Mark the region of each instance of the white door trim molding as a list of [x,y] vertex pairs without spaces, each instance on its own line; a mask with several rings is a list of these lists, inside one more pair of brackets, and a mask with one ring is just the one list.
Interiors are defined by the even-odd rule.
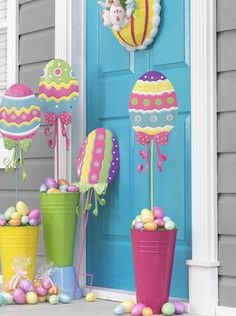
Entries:
[[187,262],[189,266],[189,294],[190,312],[195,314],[204,315],[215,315],[216,307],[218,304],[218,253],[217,216],[217,134],[216,130],[217,124],[216,95],[216,0],[193,0],[191,4],[191,116],[192,177],[192,259]]

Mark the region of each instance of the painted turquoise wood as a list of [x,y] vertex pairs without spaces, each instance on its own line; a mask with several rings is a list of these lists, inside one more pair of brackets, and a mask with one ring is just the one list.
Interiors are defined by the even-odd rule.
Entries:
[[162,206],[178,225],[178,237],[176,249],[171,291],[171,296],[188,297],[188,283],[186,261],[191,256],[191,199],[190,176],[190,77],[189,54],[189,0],[164,0],[162,4],[161,21],[160,30],[154,44],[145,51],[130,53],[118,43],[109,29],[102,26],[100,11],[95,1],[87,8],[87,126],[88,132],[97,127],[106,127],[113,131],[119,141],[121,159],[120,172],[117,180],[111,184],[107,193],[107,205],[100,209],[99,218],[90,217],[87,238],[87,271],[94,273],[95,286],[133,290],[134,286],[131,243],[130,238],[130,225],[134,217],[139,213],[142,208],[149,206],[149,181],[148,176],[138,174],[136,166],[141,162],[138,153],[141,147],[136,144],[135,137],[128,119],[128,101],[131,90],[138,77],[149,70],[155,70],[163,72],[172,82],[177,92],[179,103],[179,111],[176,126],[170,136],[169,145],[163,150],[169,157],[162,174],[155,172],[155,204]]

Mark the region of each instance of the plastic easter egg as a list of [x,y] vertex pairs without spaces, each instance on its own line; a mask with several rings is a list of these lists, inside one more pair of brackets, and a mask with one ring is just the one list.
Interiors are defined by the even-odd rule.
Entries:
[[26,302],[26,298],[25,293],[21,288],[16,288],[15,291],[14,289],[12,294],[14,299],[14,301],[18,304],[24,304]]
[[5,226],[6,224],[6,219],[1,218],[0,221],[0,226]]
[[49,194],[55,194],[57,191],[57,189],[55,188],[49,188],[47,192]]
[[161,218],[157,218],[153,221],[157,224],[157,226],[161,228],[164,227],[165,223],[165,221]]
[[7,209],[4,213],[5,218],[8,222],[11,218],[13,213],[16,212],[16,211],[15,207],[11,207],[7,208]]
[[185,305],[183,304],[184,303],[178,300],[174,300],[172,303],[174,304],[175,308],[175,314],[181,315],[182,314],[185,312]]
[[21,224],[21,220],[16,218],[17,219],[11,219],[9,222],[10,226],[20,226]]
[[40,296],[46,296],[47,294],[47,290],[42,287],[43,286],[39,286],[37,287],[36,288],[36,293]]
[[46,185],[47,184],[42,184],[40,187],[40,192],[47,192],[47,188],[48,189]]
[[164,224],[164,228],[167,230],[171,230],[175,229],[176,226],[174,222],[173,221],[169,221]]
[[173,303],[169,302],[165,303],[162,307],[161,312],[162,310],[163,315],[167,316],[171,316],[174,315],[175,311],[175,307]]
[[66,304],[70,302],[71,301],[70,297],[66,294],[65,293],[61,293],[59,296],[59,301],[64,304]]
[[59,115],[65,112],[69,112],[71,113],[78,103],[79,87],[77,79],[75,74],[71,66],[65,61],[61,59],[55,59],[48,62],[44,69],[43,73],[40,78],[39,89],[39,96],[40,104],[42,111],[46,113],[48,112],[53,113]]
[[34,292],[29,292],[27,293],[26,294],[26,302],[31,305],[36,304],[38,301],[38,297],[36,293]]
[[148,214],[152,213],[151,212],[149,209],[145,208],[143,210],[142,208],[141,215],[140,216]]
[[48,278],[44,278],[41,283],[41,285],[44,289],[49,290],[47,289],[51,288],[52,284],[50,280]]
[[65,185],[69,186],[70,185],[68,181],[65,179],[59,179],[58,182],[59,187],[60,186]]
[[38,296],[38,302],[39,302],[41,303],[46,302],[47,298],[47,296]]
[[62,184],[62,186],[61,184],[59,188],[62,193],[66,193],[68,189],[69,186],[66,184]]
[[121,304],[117,305],[114,309],[114,314],[117,315],[124,315],[125,313],[125,307]]
[[6,302],[4,295],[0,293],[0,305],[4,305]]
[[47,188],[56,188],[56,189],[58,188],[58,184],[55,179],[51,177],[47,177],[45,180],[45,185],[46,183]]
[[69,185],[67,189],[68,192],[78,192],[79,190],[77,186],[73,185]]
[[136,304],[135,304],[131,312],[132,315],[135,316],[141,316],[142,314],[142,312],[145,307],[145,305],[140,303]]
[[158,218],[163,218],[165,215],[164,210],[161,208],[157,206],[153,208],[153,214],[155,219]]
[[24,139],[28,138],[32,139],[36,132],[39,128],[41,119],[41,112],[40,108],[38,104],[38,100],[35,96],[30,88],[23,84],[19,83],[13,85],[7,90],[2,99],[0,109],[0,133],[5,137],[11,139],[15,141],[20,141]]
[[167,216],[166,216],[162,219],[166,222],[171,221],[171,218]]
[[56,286],[51,286],[48,290],[48,295],[57,295],[59,292],[59,288]]
[[14,300],[12,295],[11,294],[6,292],[2,292],[1,294],[4,298],[5,302],[6,305],[10,305],[13,304]]
[[25,291],[23,292],[29,292],[33,289],[31,288],[34,288],[32,281],[28,279],[24,279],[20,281],[19,287],[23,290]]
[[12,215],[12,219],[21,219],[21,217],[20,213],[16,212],[15,211]]
[[29,225],[34,226],[40,225],[39,224],[39,220],[32,218],[33,219],[29,219]]
[[157,229],[158,226],[157,225],[155,222],[148,222],[144,224],[144,229],[149,231],[153,231]]
[[152,71],[146,73],[139,78],[132,91],[129,103],[129,113],[131,124],[137,136],[138,143],[144,145],[148,143],[153,136],[155,136],[155,141],[161,145],[166,145],[168,141],[169,132],[173,129],[177,114],[178,108],[177,101],[177,97],[173,86],[166,76],[159,72]]
[[139,215],[135,217],[135,221],[137,222],[141,222],[141,215]]
[[86,297],[86,301],[89,302],[95,302],[96,300],[96,294],[93,292],[91,292],[87,294]]
[[49,298],[49,303],[53,305],[60,303],[59,302],[59,296],[57,295],[51,295]]
[[140,230],[142,230],[144,226],[143,222],[135,222],[135,226],[134,224],[135,229]]
[[28,206],[23,202],[22,201],[18,201],[16,205],[16,211],[21,215],[27,215],[29,212]]
[[81,182],[88,184],[94,185],[100,183],[108,183],[112,182],[115,178],[118,172],[119,168],[119,149],[117,141],[110,130],[103,128],[98,128],[89,133],[88,137],[84,142],[80,150],[77,162],[77,173],[79,178]]
[[40,216],[41,214],[39,209],[34,209],[30,211],[28,215],[29,219],[33,219],[32,218],[39,220],[40,218]]
[[142,316],[152,316],[153,314],[153,310],[151,308],[147,307],[145,307],[142,312]]
[[152,213],[152,212],[149,211],[148,213],[144,213],[141,215],[141,219],[144,224],[147,223],[152,222],[154,221],[154,217]]
[[135,304],[133,301],[125,301],[120,304],[123,305],[125,308],[125,313],[131,313],[132,310]]

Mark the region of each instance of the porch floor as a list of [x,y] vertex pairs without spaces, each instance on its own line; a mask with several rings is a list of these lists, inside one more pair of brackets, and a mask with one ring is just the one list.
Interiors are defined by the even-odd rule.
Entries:
[[[29,305],[18,306],[20,305],[4,306],[0,307],[0,315],[15,316],[13,315],[22,316],[55,316],[53,315],[60,316],[76,316],[80,315],[91,316],[98,316],[96,315],[109,316],[114,315],[113,311],[115,306],[119,303],[115,302],[102,300],[98,300],[93,303],[87,303],[84,298],[80,300],[76,300],[71,303],[66,305],[60,304],[61,305],[40,304],[31,306]],[[188,316],[198,316],[194,315],[186,314]]]

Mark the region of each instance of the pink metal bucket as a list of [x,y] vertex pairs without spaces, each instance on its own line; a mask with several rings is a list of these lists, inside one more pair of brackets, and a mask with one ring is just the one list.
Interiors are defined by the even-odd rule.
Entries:
[[172,271],[176,238],[177,230],[167,231],[147,231],[131,230],[132,237],[133,253],[135,275],[136,291],[137,303],[142,303],[146,306],[152,308],[154,314],[160,314],[162,305],[169,300],[169,295]]

